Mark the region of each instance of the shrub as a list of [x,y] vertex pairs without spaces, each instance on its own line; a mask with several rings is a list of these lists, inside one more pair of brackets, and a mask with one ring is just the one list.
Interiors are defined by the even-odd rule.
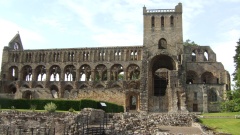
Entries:
[[69,110],[69,112],[74,112],[75,110],[71,107]]
[[44,109],[48,112],[55,112],[57,108],[56,104],[55,104],[51,102],[49,103],[47,103],[44,107]]
[[37,105],[30,105],[30,110],[35,111],[37,107]]

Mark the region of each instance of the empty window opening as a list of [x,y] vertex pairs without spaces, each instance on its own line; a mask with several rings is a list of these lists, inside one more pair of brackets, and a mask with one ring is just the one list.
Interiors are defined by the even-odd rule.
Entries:
[[178,110],[181,110],[181,98],[180,93],[181,92],[177,91],[177,104]]
[[192,62],[195,62],[196,60],[196,54],[194,49],[192,52]]
[[46,70],[45,66],[39,66],[36,68],[37,76],[37,81],[46,81]]
[[118,64],[116,64],[112,66],[111,69],[111,80],[117,81],[118,80],[123,80],[124,76],[123,68],[122,65]]
[[216,102],[217,100],[217,92],[216,94],[215,90],[209,90],[208,95],[209,93],[208,98],[208,100],[211,102]]
[[134,64],[132,65],[131,65],[127,68],[128,74],[128,80],[135,80],[139,79],[140,75],[140,70],[139,66],[138,66]]
[[6,92],[10,94],[15,94],[17,90],[15,86],[14,85],[10,85],[9,87],[9,91]]
[[84,65],[80,67],[80,76],[79,80],[82,81],[91,81],[91,69],[89,65]]
[[22,70],[23,74],[23,80],[28,81],[32,81],[32,68],[29,66],[24,66]]
[[131,49],[131,53],[130,56],[131,60],[134,60],[134,53]]
[[[204,72],[201,77],[202,81],[202,83],[207,84],[214,83],[215,80],[213,74],[212,73],[207,71],[208,72]],[[216,83],[216,82],[215,81],[215,83]]]
[[137,100],[136,96],[130,96],[130,110],[136,110]]
[[13,60],[13,62],[17,62],[18,60],[18,54],[13,54],[12,62]]
[[198,94],[197,92],[194,92],[194,100],[197,100]]
[[153,15],[151,18],[151,26],[152,28],[155,27],[155,17]]
[[19,48],[19,46],[17,42],[15,42],[14,46],[14,50],[18,50]]
[[18,80],[18,68],[16,67],[10,67],[9,72],[10,80],[14,81],[17,80]]
[[82,73],[80,76],[80,81],[86,81],[87,80],[86,77],[85,73]]
[[154,75],[154,96],[165,96],[168,83],[168,80],[166,78],[158,76],[159,75]]
[[137,50],[136,52],[135,50],[134,56],[134,60],[137,60],[138,54]]
[[75,81],[75,74],[76,76],[75,67],[73,65],[70,65],[66,66],[64,73],[65,75],[64,81]]
[[54,66],[50,68],[50,81],[59,81],[60,79],[60,75],[61,71],[59,66]]
[[58,91],[54,89],[51,90],[51,91],[53,98],[58,98]]
[[31,91],[25,91],[24,93],[23,91],[22,98],[25,99],[33,99],[33,96]]
[[161,20],[161,27],[164,27],[164,17],[162,15]]
[[88,61],[90,56],[89,52],[84,52],[83,55],[83,59],[84,61]]
[[208,61],[209,59],[208,52],[206,50],[204,53],[204,61]]
[[38,77],[37,81],[46,81],[46,74],[39,74]]
[[39,56],[39,62],[44,62],[45,60],[45,54],[40,53]]
[[170,26],[174,26],[174,17],[172,15],[170,18]]
[[105,65],[101,64],[99,65],[97,65],[95,71],[95,79],[93,80],[100,81],[106,81],[107,79],[107,67]]
[[161,38],[158,43],[158,49],[166,49],[167,47],[167,43],[166,39],[162,38]]
[[54,85],[50,87],[50,90],[53,98],[58,98],[59,97],[58,93],[59,91],[57,86]]
[[191,71],[187,71],[186,76],[186,84],[191,84],[196,83],[197,77],[197,73],[195,71],[189,70]]
[[198,104],[193,104],[193,112],[198,112]]

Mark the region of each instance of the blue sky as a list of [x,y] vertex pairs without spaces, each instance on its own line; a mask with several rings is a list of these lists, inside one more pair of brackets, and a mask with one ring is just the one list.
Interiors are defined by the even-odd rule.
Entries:
[[106,46],[116,46],[143,45],[143,23],[142,8],[144,5],[149,9],[173,9],[180,1],[183,5],[183,35],[184,40],[189,39],[200,45],[208,45],[214,50],[217,55],[217,61],[222,62],[231,75],[234,70],[233,56],[235,55],[235,49],[236,43],[240,37],[240,0],[183,0],[181,1],[173,0],[89,0],[7,0],[0,0],[0,54],[2,54],[3,47],[8,45],[9,42],[19,30],[24,48],[25,49],[63,48],[87,47]]

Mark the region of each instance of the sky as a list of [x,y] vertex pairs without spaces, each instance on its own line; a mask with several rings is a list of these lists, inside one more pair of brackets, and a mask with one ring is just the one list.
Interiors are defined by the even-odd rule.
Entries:
[[234,71],[233,57],[235,54],[235,47],[240,37],[240,0],[159,0],[74,0],[0,0],[0,62],[1,60],[3,47],[8,45],[11,40],[19,31],[24,49],[39,49],[62,48],[96,47],[107,46],[120,46],[143,45],[143,11],[142,7],[144,6],[148,9],[174,9],[177,4],[181,2],[183,6],[183,41],[189,39],[200,45],[209,46],[213,49],[217,56],[217,61],[222,62],[225,68],[231,75]]

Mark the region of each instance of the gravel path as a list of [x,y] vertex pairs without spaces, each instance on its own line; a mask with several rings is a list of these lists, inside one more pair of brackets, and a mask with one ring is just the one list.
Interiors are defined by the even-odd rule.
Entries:
[[160,130],[163,130],[161,131],[176,135],[203,135],[204,133],[197,127],[184,127],[168,126],[159,126]]

